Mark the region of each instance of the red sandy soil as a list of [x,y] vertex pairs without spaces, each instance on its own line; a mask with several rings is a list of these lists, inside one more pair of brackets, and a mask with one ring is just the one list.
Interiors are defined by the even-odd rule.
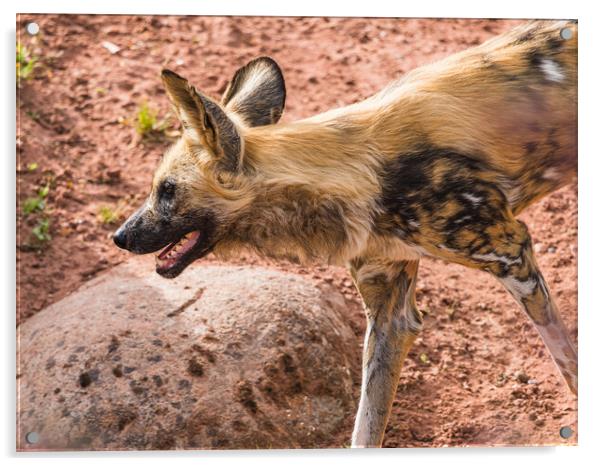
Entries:
[[[16,26],[23,44],[39,58],[38,67],[18,92],[17,184],[18,192],[17,219],[18,323],[69,293],[94,276],[130,257],[114,246],[110,238],[112,231],[146,196],[154,169],[170,137],[140,138],[132,127],[138,106],[145,101],[165,118],[170,108],[159,79],[160,68],[168,67],[192,80],[197,87],[217,98],[237,68],[258,55],[272,55],[284,70],[287,86],[286,122],[361,100],[406,71],[476,44],[511,27],[518,21],[318,18],[240,18],[23,15]],[[577,427],[576,401],[559,376],[535,330],[501,286],[486,274],[427,258],[422,262],[417,294],[418,306],[426,313],[424,330],[405,364],[384,444],[388,447],[473,445],[574,444],[576,437],[564,441],[559,435],[560,426]],[[577,188],[575,182],[528,209],[521,217],[531,227],[538,258],[574,340],[577,333]],[[360,347],[365,323],[359,299],[345,270],[331,267],[303,268],[279,263],[275,266],[311,276],[318,282],[333,283],[344,293]],[[23,202],[49,182],[45,213],[22,214]],[[31,229],[42,216],[50,218],[52,240],[41,246],[31,237]],[[344,431],[329,446],[347,446],[353,420],[351,412]],[[108,226],[99,219],[99,210],[108,205],[120,218]],[[42,31],[34,40],[26,34],[23,26],[34,19]],[[121,49],[113,55],[101,45],[108,40]],[[263,263],[255,257],[242,257],[241,263]],[[37,162],[35,171],[27,167]]]

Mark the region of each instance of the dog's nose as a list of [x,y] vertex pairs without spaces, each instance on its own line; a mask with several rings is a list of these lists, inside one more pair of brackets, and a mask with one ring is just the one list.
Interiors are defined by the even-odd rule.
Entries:
[[127,241],[125,229],[120,228],[114,233],[113,238],[114,243],[120,248],[125,249],[127,245]]

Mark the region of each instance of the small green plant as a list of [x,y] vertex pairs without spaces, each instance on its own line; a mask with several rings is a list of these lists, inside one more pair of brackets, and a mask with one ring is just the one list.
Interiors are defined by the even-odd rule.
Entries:
[[23,211],[25,215],[29,215],[37,211],[43,211],[45,205],[45,200],[38,197],[36,197],[26,199],[23,205]]
[[29,52],[27,48],[18,43],[16,50],[16,69],[17,83],[20,84],[21,80],[26,80],[30,78],[36,66],[39,59]]
[[36,225],[32,230],[32,234],[39,244],[43,244],[48,242],[51,240],[51,236],[49,232],[50,228],[50,220],[45,217],[39,219]]
[[101,206],[98,212],[98,217],[101,223],[105,225],[110,225],[115,223],[119,220],[120,216],[111,206]]
[[35,212],[40,211],[44,211],[45,207],[45,200],[49,192],[49,185],[39,188],[36,196],[28,198],[24,201],[23,206],[23,212],[25,215],[29,215]]
[[36,162],[32,162],[27,165],[27,170],[31,172],[36,171],[38,167],[38,163]]
[[148,137],[152,135],[157,135],[164,132],[168,128],[169,124],[168,119],[163,119],[159,120],[158,117],[159,111],[150,107],[147,102],[143,102],[139,107],[136,116],[135,129],[138,134],[143,137]]
[[124,215],[128,207],[128,205],[126,201],[122,199],[114,205],[104,205],[100,206],[97,212],[97,218],[99,222],[103,225],[112,225],[118,222],[124,218]]
[[46,200],[50,190],[50,181],[46,185],[39,187],[35,195],[26,199],[23,204],[22,209],[25,216],[34,215],[35,224],[31,231],[32,242],[28,246],[35,249],[40,249],[51,240],[50,229],[50,221],[46,207]]
[[150,108],[148,104],[145,101],[139,108],[137,113],[136,130],[139,134],[143,136],[153,131],[157,123],[157,111]]

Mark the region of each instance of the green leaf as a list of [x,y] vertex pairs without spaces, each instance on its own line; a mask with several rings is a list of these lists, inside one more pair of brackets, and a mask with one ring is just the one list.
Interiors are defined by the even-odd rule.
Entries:
[[157,123],[157,111],[149,107],[149,106],[145,101],[140,107],[137,113],[137,118],[136,129],[139,134],[143,136],[155,130],[155,127]]
[[49,185],[47,185],[45,186],[40,188],[38,194],[40,198],[44,198],[48,195],[49,191]]
[[16,57],[16,65],[17,79],[18,83],[21,79],[27,80],[31,75],[33,71],[36,66],[38,61],[37,57],[31,55],[29,51],[23,46],[21,44],[17,44]]
[[98,213],[98,217],[102,224],[108,225],[116,223],[119,219],[119,215],[109,206],[101,206]]
[[43,199],[39,197],[33,198],[27,198],[23,204],[23,210],[24,214],[28,215],[34,212],[44,210],[45,204]]
[[51,240],[51,237],[49,233],[50,223],[49,219],[45,218],[39,220],[37,225],[32,229],[32,233],[36,239],[40,242],[47,242]]

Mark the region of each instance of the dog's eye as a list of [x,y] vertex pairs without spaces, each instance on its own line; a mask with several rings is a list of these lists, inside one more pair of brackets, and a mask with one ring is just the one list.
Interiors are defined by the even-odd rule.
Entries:
[[165,198],[172,198],[175,192],[175,184],[170,181],[166,181],[162,184],[161,189],[161,193],[160,191],[161,196]]

